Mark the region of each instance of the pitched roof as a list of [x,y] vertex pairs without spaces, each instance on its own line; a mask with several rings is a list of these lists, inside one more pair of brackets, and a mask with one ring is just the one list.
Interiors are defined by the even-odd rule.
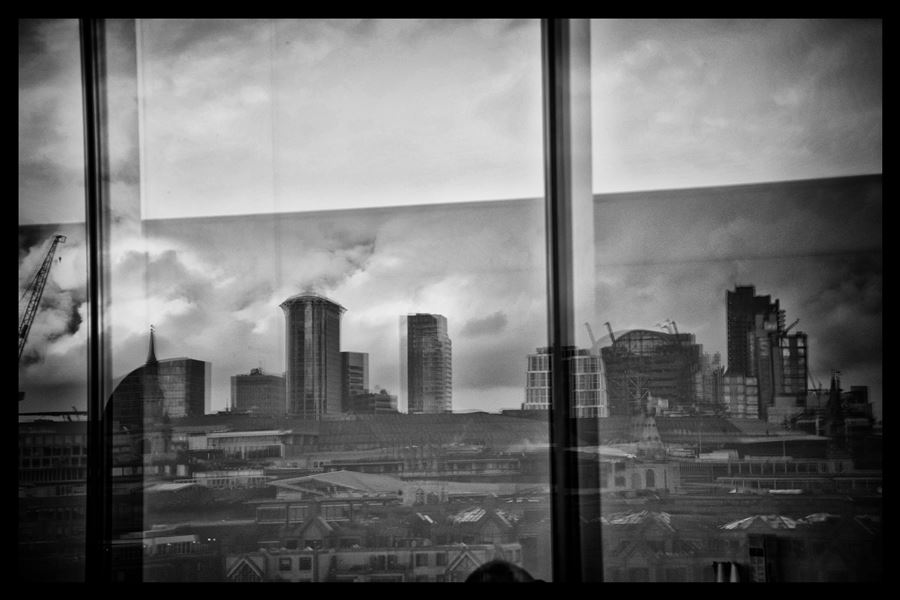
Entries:
[[454,515],[450,516],[450,521],[455,524],[462,523],[468,523],[477,522],[485,516],[486,510],[481,507],[474,507],[461,512]]
[[489,510],[479,506],[476,506],[449,516],[448,519],[452,524],[473,523],[477,523],[486,517],[493,516],[503,525],[507,527],[511,527],[513,522],[517,520],[517,517],[511,513],[497,509]]
[[239,570],[243,567],[247,568],[255,574],[260,579],[264,578],[263,568],[248,555],[243,555],[238,559],[226,573],[226,578],[231,578],[235,576]]
[[323,484],[371,494],[395,494],[403,488],[403,481],[389,476],[342,470],[272,481],[270,485],[281,487],[291,490],[302,490],[305,484]]
[[806,524],[802,522],[782,515],[753,515],[748,517],[722,525],[720,529],[731,530],[745,530],[757,523],[761,523],[772,529],[794,529],[799,525]]
[[641,525],[647,523],[654,523],[669,531],[675,531],[671,524],[671,516],[665,512],[655,512],[644,510],[636,513],[620,513],[612,515],[606,518],[601,518],[602,523],[604,519],[607,524],[615,526],[636,525]]
[[163,482],[150,485],[144,488],[144,493],[174,492],[193,487],[199,488],[201,485],[191,482],[183,482],[179,483],[173,482]]

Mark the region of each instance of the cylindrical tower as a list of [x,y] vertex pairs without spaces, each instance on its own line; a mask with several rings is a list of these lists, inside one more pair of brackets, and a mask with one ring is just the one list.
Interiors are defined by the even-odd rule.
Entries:
[[320,295],[313,293],[304,293],[290,297],[280,305],[284,312],[286,323],[286,406],[288,414],[309,419],[319,419],[326,414],[338,414],[342,412],[342,390],[341,381],[342,359],[340,351],[340,320],[344,307]]

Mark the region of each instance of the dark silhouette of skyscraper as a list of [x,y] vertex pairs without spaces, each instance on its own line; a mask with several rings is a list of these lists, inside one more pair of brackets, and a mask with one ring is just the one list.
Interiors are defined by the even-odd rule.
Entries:
[[451,341],[447,333],[447,320],[443,315],[419,313],[407,316],[407,367],[408,413],[439,413],[452,411],[452,358]]
[[346,308],[316,293],[302,293],[287,299],[280,305],[284,312],[286,321],[286,392],[288,413],[308,419],[321,419],[322,415],[339,414],[342,410],[342,359],[340,349],[340,318]]
[[779,419],[778,412],[804,406],[806,402],[808,372],[807,335],[800,331],[789,333],[799,319],[785,329],[785,311],[780,309],[778,299],[772,302],[770,296],[756,296],[754,286],[736,286],[735,291],[727,291],[728,374],[732,377],[741,375],[755,378],[758,386],[758,414],[761,419]]
[[752,342],[750,337],[757,325],[757,315],[762,316],[764,321],[770,322],[780,330],[784,328],[784,312],[779,309],[779,300],[771,301],[770,295],[762,296],[755,295],[755,286],[736,286],[734,291],[726,291],[727,340],[727,370],[730,375],[751,375],[753,370],[751,366],[752,359],[750,350]]

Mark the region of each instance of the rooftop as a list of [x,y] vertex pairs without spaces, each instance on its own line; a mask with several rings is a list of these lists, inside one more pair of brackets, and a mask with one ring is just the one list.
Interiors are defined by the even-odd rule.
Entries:
[[748,529],[757,523],[761,523],[772,529],[794,529],[803,522],[781,515],[754,515],[722,525],[720,529],[731,530],[743,530]]
[[346,308],[331,299],[312,291],[307,291],[295,295],[288,298],[279,305],[283,307],[288,304],[292,304],[296,302],[305,302],[326,303],[336,306],[341,312],[345,312]]
[[245,437],[278,436],[288,435],[293,432],[290,430],[257,430],[255,431],[232,431],[211,433],[207,434],[207,438],[222,438]]
[[370,494],[391,494],[396,495],[404,486],[403,482],[395,477],[343,470],[272,481],[271,485],[293,491],[302,491],[308,488],[309,484],[314,484],[332,486]]

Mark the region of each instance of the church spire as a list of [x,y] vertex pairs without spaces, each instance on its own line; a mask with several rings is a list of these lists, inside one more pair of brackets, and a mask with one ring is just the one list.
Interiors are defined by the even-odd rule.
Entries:
[[146,364],[155,364],[158,362],[155,354],[154,343],[154,328],[152,324],[150,326],[150,337],[149,350],[146,362]]

